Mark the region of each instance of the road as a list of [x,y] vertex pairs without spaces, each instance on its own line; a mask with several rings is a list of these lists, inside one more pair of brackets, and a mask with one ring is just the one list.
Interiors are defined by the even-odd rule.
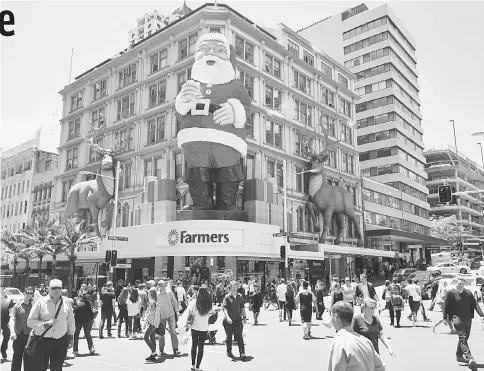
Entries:
[[[206,345],[201,369],[205,371],[226,370],[274,370],[291,371],[301,369],[311,369],[326,370],[328,355],[334,333],[334,329],[328,329],[314,321],[312,333],[314,339],[304,341],[298,313],[295,314],[296,326],[289,327],[287,322],[279,322],[277,310],[270,309],[261,312],[259,319],[259,326],[252,326],[250,321],[245,339],[248,362],[244,363],[237,359],[233,361],[227,357],[223,343],[224,337],[223,331],[217,332],[217,345]],[[422,327],[413,328],[408,320],[402,319],[402,328],[398,329],[391,327],[387,310],[380,315],[385,334],[389,337],[393,348],[397,355],[393,359],[384,346],[380,346],[383,360],[387,366],[386,370],[399,371],[421,371],[426,370],[461,371],[469,368],[456,364],[455,355],[457,337],[449,333],[448,329],[443,324],[437,328],[437,335],[432,332],[432,323],[418,322]],[[174,358],[171,354],[171,347],[167,335],[167,357],[160,359],[155,363],[149,363],[144,360],[150,353],[143,340],[135,340],[111,338],[98,339],[96,330],[93,330],[96,355],[88,356],[87,342],[81,338],[79,349],[81,356],[74,358],[70,352],[64,368],[69,371],[148,371],[161,369],[158,363],[163,363],[162,368],[172,371],[185,371],[190,369],[190,345],[180,346],[181,357]],[[480,368],[484,369],[484,333],[479,318],[475,318],[470,339],[470,347]],[[427,311],[430,318],[436,321],[441,318],[441,313]],[[2,360],[2,370],[10,370],[9,361]],[[238,350],[234,345],[234,354],[238,358]],[[409,311],[407,304],[403,319]]]

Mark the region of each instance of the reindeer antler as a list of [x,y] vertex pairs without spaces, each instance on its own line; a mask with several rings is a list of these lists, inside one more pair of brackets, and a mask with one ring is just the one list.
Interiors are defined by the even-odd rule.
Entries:
[[[106,151],[105,149],[94,143],[94,140],[97,134],[101,132],[106,127],[105,124],[102,125],[97,128],[95,128],[92,122],[93,121],[89,121],[90,125],[90,132],[93,132],[92,136],[86,137],[82,136],[82,137],[86,142],[89,146],[93,147],[96,150],[102,153]],[[102,116],[101,114],[100,117]]]
[[[133,126],[134,126],[134,122],[130,122],[123,130],[126,130],[126,135],[123,139],[120,134],[120,136],[119,140],[115,141],[115,150],[113,150],[113,156],[122,152],[128,147],[130,138],[130,131]],[[124,119],[122,123],[127,123]]]
[[323,149],[318,155],[318,156],[322,156],[326,154],[331,151],[336,144],[340,142],[340,140],[333,141],[329,138],[330,128],[330,124],[328,121],[328,127],[326,128],[320,123],[317,125],[321,127],[321,131],[324,136],[323,145]]
[[301,154],[302,154],[311,158],[316,158],[317,156],[317,155],[313,153],[306,150],[307,147],[309,150],[309,137],[305,136],[305,137],[303,140],[303,145],[301,149]]

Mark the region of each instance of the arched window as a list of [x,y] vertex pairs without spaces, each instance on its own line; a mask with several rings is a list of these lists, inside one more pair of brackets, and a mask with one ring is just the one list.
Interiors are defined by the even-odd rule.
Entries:
[[307,208],[303,208],[304,218],[304,230],[308,232],[310,232],[311,231],[310,226],[310,221],[309,214],[306,209]]
[[124,202],[122,208],[122,226],[124,227],[128,227],[129,225],[129,214],[130,216],[129,204],[126,202]]
[[302,207],[299,207],[297,210],[297,231],[304,231],[304,225],[303,220],[304,216],[304,212]]

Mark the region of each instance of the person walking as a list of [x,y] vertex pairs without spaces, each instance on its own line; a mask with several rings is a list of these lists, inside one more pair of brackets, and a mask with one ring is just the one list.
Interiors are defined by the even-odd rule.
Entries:
[[361,307],[361,314],[358,314],[353,317],[352,327],[354,331],[370,340],[376,352],[379,354],[379,338],[387,348],[391,356],[395,358],[395,354],[391,347],[387,338],[383,332],[383,328],[379,319],[374,314],[377,304],[376,300],[369,298],[363,300]]
[[329,310],[331,311],[332,306],[338,302],[344,300],[344,295],[342,289],[341,291],[340,283],[338,282],[336,282],[333,287],[333,290],[330,296]]
[[246,316],[245,307],[242,296],[237,293],[238,284],[234,281],[230,281],[230,292],[224,297],[223,304],[223,311],[225,316],[223,321],[223,325],[226,333],[226,343],[227,357],[234,358],[232,351],[232,337],[235,336],[239,350],[240,357],[243,362],[247,361],[247,358],[245,354],[245,345],[242,337],[243,325],[246,321]]
[[316,309],[316,316],[320,316],[317,307],[317,303],[316,298],[314,294],[308,290],[309,284],[307,281],[303,281],[302,286],[303,287],[302,291],[298,293],[295,300],[296,304],[300,304],[300,312],[303,330],[304,334],[303,339],[307,340],[312,337],[311,332],[312,307],[313,302]]
[[[391,322],[390,326],[395,326],[396,328],[400,328],[401,313],[404,308],[404,301],[402,295],[402,291],[401,287],[398,283],[398,278],[392,278],[392,284],[389,285],[390,301],[388,304],[388,308],[390,315]],[[395,318],[396,320],[396,327],[395,324]]]
[[8,325],[9,323],[9,314],[10,310],[14,305],[14,301],[10,299],[9,300],[2,286],[0,295],[1,315],[1,332],[3,337],[1,346],[1,350],[2,358],[5,359],[7,358],[8,343],[11,335],[10,330]]
[[[456,283],[456,288],[450,289],[447,293],[444,304],[443,317],[445,324],[452,322],[457,333],[458,337],[458,341],[456,355],[457,362],[467,363],[469,367],[474,370],[477,366],[468,345],[468,340],[471,332],[472,320],[474,317],[474,310],[478,313],[480,317],[484,317],[484,313],[477,302],[470,290],[464,288],[464,279],[458,276]],[[484,325],[484,318],[482,322]]]
[[249,310],[252,310],[253,314],[254,321],[253,325],[258,325],[258,318],[260,314],[260,308],[262,307],[263,303],[263,297],[258,284],[256,282],[253,286],[254,293],[253,291],[250,295],[249,293],[249,299],[250,303],[249,306]]
[[363,273],[360,277],[361,282],[356,286],[355,295],[355,299],[359,305],[363,300],[364,299],[369,297],[376,301],[377,300],[377,296],[376,291],[373,285],[367,281],[367,275]]
[[421,290],[419,286],[417,284],[413,283],[413,280],[409,278],[408,281],[410,284],[404,288],[407,292],[409,305],[411,310],[411,319],[413,323],[413,326],[416,327],[417,325],[417,314],[420,307],[421,297]]
[[28,340],[31,329],[27,324],[27,320],[33,305],[33,298],[34,292],[33,287],[29,286],[24,289],[24,300],[18,302],[11,308],[10,313],[9,327],[11,336],[13,351],[11,371],[22,371],[22,362],[24,366],[24,371],[33,371],[33,358],[26,353],[24,357],[24,350]]
[[187,309],[189,313],[186,326],[186,331],[191,330],[192,339],[191,354],[192,365],[191,370],[200,371],[200,365],[203,358],[205,341],[208,333],[209,325],[209,316],[215,312],[212,309],[212,301],[206,285],[202,285],[199,290],[199,293],[196,300],[190,303]]
[[144,317],[147,308],[148,302],[148,290],[150,289],[146,289],[146,284],[142,283],[138,286],[138,293],[141,304],[140,314],[138,322],[138,326],[136,330],[137,333],[141,333],[142,331],[141,325],[141,321]]
[[95,316],[93,310],[91,301],[89,300],[89,296],[87,292],[83,292],[81,297],[78,298],[76,306],[74,310],[75,322],[75,329],[74,338],[73,353],[75,356],[79,356],[78,347],[80,331],[83,329],[85,338],[87,341],[90,355],[95,355],[95,350],[92,339],[91,332]]
[[122,338],[121,331],[122,325],[124,320],[125,326],[125,337],[129,337],[128,319],[128,315],[127,302],[129,298],[129,289],[126,287],[124,287],[118,297],[118,307],[119,311],[118,316],[118,338]]
[[33,329],[33,335],[38,336],[44,335],[41,340],[37,342],[33,359],[34,371],[46,371],[50,362],[50,371],[62,371],[64,361],[67,355],[67,351],[72,347],[74,338],[75,326],[74,314],[72,308],[65,299],[61,295],[62,285],[62,281],[53,278],[49,283],[49,293],[36,301],[33,306],[29,314],[27,321],[27,326]]
[[182,284],[181,280],[177,282],[176,293],[176,298],[181,308],[180,311],[180,315],[182,315],[187,308],[187,295],[185,290],[182,285]]
[[432,274],[431,291],[431,300],[432,300],[431,304],[429,308],[430,311],[434,311],[433,310],[436,304],[436,300],[440,285],[441,278],[440,277],[440,273],[435,272],[437,273]]
[[144,339],[151,351],[151,354],[144,360],[149,361],[155,361],[157,356],[156,349],[156,331],[160,325],[160,318],[158,308],[157,296],[157,291],[156,287],[151,287],[148,293],[148,298],[149,302],[147,306],[144,325],[146,329],[144,335]]
[[285,279],[281,277],[280,284],[276,287],[276,292],[278,300],[279,310],[279,321],[282,322],[286,320],[286,296],[287,286],[285,283]]
[[328,371],[385,371],[385,366],[379,355],[375,350],[370,340],[356,333],[351,326],[354,314],[353,307],[348,303],[344,301],[340,301],[333,306],[332,311],[332,323],[336,333],[330,350],[328,364]]
[[142,307],[141,301],[139,297],[138,290],[137,288],[132,288],[127,303],[128,320],[127,325],[127,331],[129,334],[131,339],[136,339],[136,335],[140,319],[141,305]]
[[322,320],[322,314],[323,314],[325,310],[324,299],[324,288],[322,284],[321,280],[317,280],[314,293],[316,298],[317,304],[318,314],[316,317],[317,320]]
[[[444,310],[444,306],[445,300],[448,290],[447,291],[448,282],[446,281],[442,281],[442,283],[441,287],[440,287],[435,300],[436,304],[440,307],[442,311]],[[442,317],[437,323],[435,323],[432,329],[434,333],[438,325],[439,325],[445,321]],[[448,322],[452,334],[456,334],[457,333],[453,327],[452,322]]]
[[293,281],[292,281],[287,285],[286,296],[286,305],[287,317],[289,322],[289,326],[292,326],[292,318],[293,312],[296,308],[295,299],[295,285]]
[[173,351],[173,355],[178,356],[181,354],[178,348],[178,339],[176,333],[176,324],[179,314],[179,308],[178,303],[172,291],[167,291],[167,282],[161,279],[158,283],[159,290],[157,298],[158,304],[157,310],[161,320],[160,323],[160,331],[159,344],[160,356],[164,355],[165,337],[164,339],[165,329],[168,329],[171,339]]
[[345,277],[345,282],[343,286],[342,285],[343,296],[343,300],[349,303],[353,306],[354,305],[355,289],[355,285],[352,284],[349,277]]
[[108,281],[105,287],[102,288],[100,296],[101,308],[101,320],[99,328],[99,340],[104,338],[103,334],[104,326],[107,320],[107,336],[110,337],[112,336],[112,324],[113,312],[115,308],[115,303],[116,299],[112,285],[113,285],[111,281]]

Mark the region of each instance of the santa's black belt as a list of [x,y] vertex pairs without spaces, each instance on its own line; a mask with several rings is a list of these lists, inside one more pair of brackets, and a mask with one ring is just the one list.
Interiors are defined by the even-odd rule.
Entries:
[[[221,108],[221,106],[213,104],[211,104],[210,103],[208,112],[213,114],[216,111]],[[205,107],[206,107],[204,103],[198,103],[195,105],[195,109],[198,111],[203,111]],[[191,115],[192,115],[192,111],[191,110],[187,113]],[[198,115],[200,115],[199,113]]]

